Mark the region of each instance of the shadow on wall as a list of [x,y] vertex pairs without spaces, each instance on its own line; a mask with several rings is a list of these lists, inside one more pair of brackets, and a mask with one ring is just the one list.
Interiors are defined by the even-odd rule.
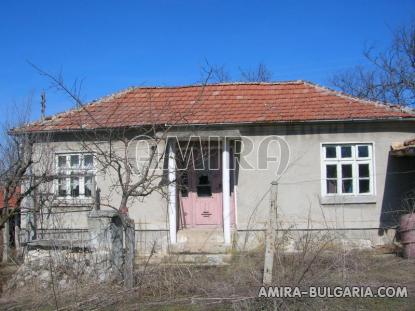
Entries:
[[389,153],[385,181],[385,188],[383,198],[380,218],[379,235],[383,235],[384,231],[388,229],[397,227],[399,224],[399,219],[401,215],[405,213],[403,203],[403,199],[408,191],[415,190],[415,157],[400,157],[392,156]]

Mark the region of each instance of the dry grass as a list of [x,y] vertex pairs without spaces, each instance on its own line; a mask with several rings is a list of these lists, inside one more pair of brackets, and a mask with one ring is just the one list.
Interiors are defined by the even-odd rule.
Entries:
[[[388,310],[392,309],[403,310],[410,310],[415,303],[415,262],[401,259],[392,255],[377,255],[373,252],[345,251],[330,249],[319,250],[314,247],[310,251],[288,254],[277,254],[274,277],[276,285],[297,285],[302,286],[317,285],[366,285],[375,286],[386,285],[391,286],[395,285],[408,286],[409,298],[391,299],[303,299],[299,300],[289,299],[256,299],[262,278],[263,251],[235,254],[231,265],[219,267],[202,267],[183,265],[165,265],[149,266],[136,274],[136,287],[131,290],[126,290],[117,285],[81,284],[73,289],[57,289],[57,303],[60,310],[161,310],[271,310],[275,309],[314,310],[347,310],[351,309],[368,310]],[[7,310],[55,310],[54,296],[51,289],[43,289],[29,283],[26,288],[3,294],[0,303],[1,308]]]

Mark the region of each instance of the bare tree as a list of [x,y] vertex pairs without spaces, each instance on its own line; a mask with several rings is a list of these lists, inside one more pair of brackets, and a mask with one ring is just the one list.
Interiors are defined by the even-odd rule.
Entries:
[[[263,63],[259,63],[255,68],[251,69],[243,69],[239,66],[239,80],[245,82],[271,82],[273,74],[271,70]],[[210,64],[206,59],[205,64],[202,68],[202,74],[210,76],[209,81],[213,83],[224,83],[231,82],[235,81],[227,69],[225,65]]]
[[[79,123],[78,131],[74,133],[76,141],[80,143],[80,149],[93,152],[101,173],[116,176],[111,185],[110,193],[119,192],[121,199],[118,205],[111,204],[112,200],[108,197],[105,204],[123,214],[128,214],[129,199],[138,198],[144,198],[155,192],[163,193],[166,185],[165,174],[163,168],[165,157],[164,149],[171,129],[177,125],[186,126],[186,119],[194,113],[192,108],[198,105],[203,99],[204,87],[214,74],[215,70],[211,68],[207,72],[201,88],[191,106],[185,111],[178,112],[171,110],[169,102],[164,103],[163,108],[155,109],[151,92],[150,90],[147,95],[147,103],[153,122],[132,130],[126,127],[113,128],[96,119],[79,96],[78,90],[67,86],[60,74],[56,76],[44,71],[38,67],[32,65],[39,73],[51,81],[53,87],[67,95],[73,100],[78,108],[79,116],[75,121]],[[137,154],[133,154],[132,150],[138,150],[137,144],[144,144],[146,150],[141,149],[144,153],[140,155],[140,163],[138,166],[136,159]],[[160,124],[159,114],[166,114],[166,110],[170,112],[171,117],[167,123]],[[88,122],[94,123],[94,128],[89,129],[84,126],[85,114]]]
[[242,80],[248,82],[268,82],[272,81],[272,73],[264,63],[259,63],[257,67],[254,69],[250,69],[246,70],[240,69],[240,72]]
[[[89,106],[84,104],[77,91],[67,85],[61,75],[52,75],[35,66],[33,67],[51,82],[53,87],[62,92],[74,101],[77,108],[71,116],[73,122],[77,123],[77,129],[73,133],[73,140],[77,143],[75,153],[80,151],[93,154],[96,165],[96,174],[108,178],[107,188],[100,196],[100,205],[117,211],[123,223],[125,232],[126,244],[135,245],[130,243],[134,236],[128,236],[127,231],[134,233],[134,224],[129,217],[129,210],[137,202],[141,202],[150,195],[156,192],[167,198],[166,187],[172,182],[177,182],[168,179],[166,172],[168,137],[171,129],[177,125],[186,127],[186,121],[194,112],[193,107],[197,106],[203,100],[204,86],[212,76],[212,70],[206,71],[206,78],[187,111],[175,111],[167,100],[159,106],[155,103],[160,99],[153,99],[154,90],[149,89],[145,95],[146,99],[144,104],[152,121],[145,125],[132,128],[124,126],[110,126],[95,117]],[[116,98],[122,101],[123,95],[132,90],[128,90],[100,100],[104,103],[107,99]],[[124,274],[124,281],[131,283],[127,286],[132,286],[132,268]],[[169,115],[167,122],[165,122],[165,114]],[[84,125],[85,124],[93,124],[92,128]],[[176,172],[177,179],[180,172]],[[164,120],[161,125],[160,120]]]
[[[122,122],[117,125],[109,125],[103,119],[99,119],[93,112],[96,106],[107,101],[116,100],[118,104],[105,112],[107,120],[127,117],[127,115],[110,116],[117,113],[117,107],[121,107],[123,100],[129,101],[128,94],[134,90],[129,89],[94,102],[93,106],[84,104],[79,94],[79,89],[66,85],[62,75],[54,75],[32,65],[40,74],[44,76],[52,83],[52,87],[62,92],[68,97],[73,100],[77,109],[70,114],[71,121],[76,127],[72,132],[73,147],[64,147],[73,149],[74,153],[88,153],[94,156],[96,176],[105,176],[106,180],[105,187],[100,196],[100,205],[117,211],[123,223],[125,232],[135,227],[129,216],[130,209],[135,207],[147,197],[156,192],[162,196],[168,198],[166,191],[168,185],[176,180],[169,179],[166,171],[168,143],[168,139],[172,129],[178,127],[187,128],[187,122],[197,110],[195,108],[203,102],[205,86],[213,78],[225,80],[225,71],[223,67],[207,67],[202,85],[196,91],[189,107],[177,111],[167,98],[163,101],[159,96],[152,98],[159,91],[151,88],[139,91],[141,98],[145,98],[142,103],[146,123],[140,126],[129,127],[124,126]],[[76,178],[76,172],[71,172],[69,177],[55,171],[58,179]],[[258,79],[263,79],[266,75],[265,67],[261,67],[258,71]],[[124,280],[131,280],[132,270],[124,274]],[[176,173],[176,179],[181,178],[179,169]],[[130,244],[126,233],[126,245]]]
[[[2,136],[0,146],[0,188],[3,195],[3,199],[0,220],[0,228],[3,228],[3,262],[7,262],[10,255],[10,235],[9,220],[13,218],[21,212],[21,205],[24,199],[28,197],[41,185],[53,179],[53,175],[51,175],[49,170],[44,167],[46,157],[44,153],[46,149],[35,149],[34,146],[39,139],[44,142],[48,141],[48,135],[41,136],[18,132],[13,128],[18,128],[27,124],[30,114],[29,109],[22,105],[19,108],[18,119],[8,122],[6,120],[2,126]],[[35,165],[43,161],[42,169],[34,169]],[[13,200],[13,206],[10,205]]]
[[390,45],[385,51],[376,51],[373,47],[365,49],[364,54],[369,63],[369,66],[357,66],[354,68],[334,75],[331,79],[332,84],[344,92],[362,98],[391,103],[404,106],[413,106],[415,102],[415,19],[410,25],[400,28],[393,32],[393,37]]
[[228,70],[227,70],[225,65],[210,64],[208,60],[206,59],[204,64],[201,69],[202,75],[202,81],[207,81],[206,76],[210,77],[208,82],[213,83],[221,83],[232,82],[232,78],[231,75]]

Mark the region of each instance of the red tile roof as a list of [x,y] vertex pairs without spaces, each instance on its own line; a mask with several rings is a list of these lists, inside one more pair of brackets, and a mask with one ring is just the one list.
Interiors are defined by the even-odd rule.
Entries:
[[41,122],[33,123],[22,129],[26,131],[61,131],[68,130],[125,127],[132,127],[153,124],[215,124],[262,123],[304,121],[367,119],[391,119],[414,118],[415,113],[379,103],[359,99],[304,81],[274,83],[237,83],[201,85],[174,87],[143,87],[131,88],[101,99],[77,109],[62,113]]

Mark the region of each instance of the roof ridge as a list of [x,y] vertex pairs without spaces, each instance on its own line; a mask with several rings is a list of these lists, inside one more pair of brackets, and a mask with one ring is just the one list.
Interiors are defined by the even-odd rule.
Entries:
[[[379,108],[384,109],[384,114],[394,115],[394,117],[400,117],[396,113],[403,113],[414,116],[414,109],[405,109],[401,106],[398,106],[387,103],[359,98],[309,81],[301,80],[293,80],[291,81],[257,82],[232,82],[218,83],[196,84],[177,86],[131,86],[90,101],[62,112],[53,115],[42,120],[37,120],[27,124],[21,129],[35,127],[37,126],[41,128],[52,127],[57,127],[66,120],[71,120],[72,116],[83,113],[88,114],[92,121],[95,121],[96,115],[101,108],[105,109],[106,105],[100,108],[90,109],[106,102],[117,103],[114,107],[117,108],[122,101],[115,100],[125,95],[126,97],[145,94],[147,90],[149,94],[154,93],[164,93],[164,96],[172,96],[178,93],[184,95],[200,89],[201,91],[205,87],[214,87],[206,91],[215,91],[215,87],[225,86],[222,88],[216,88],[225,91],[229,90],[245,92],[259,90],[265,92],[280,89],[295,90],[300,89],[302,93],[310,91],[310,93],[342,98],[345,103],[350,102],[354,102],[363,105],[370,105],[372,109]],[[287,85],[287,88],[271,88],[276,85]],[[241,87],[232,88],[229,86],[250,86],[254,87]],[[157,90],[168,90],[165,92],[157,92]],[[269,86],[268,88],[257,86]],[[189,91],[185,89],[194,89]]]
[[275,85],[298,84],[302,84],[306,82],[303,80],[286,80],[288,81],[256,82],[251,82],[239,81],[229,82],[207,83],[199,83],[183,85],[161,86],[139,86],[133,87],[136,89],[173,89],[188,88],[206,86],[216,86],[239,85]]
[[92,100],[85,103],[80,107],[73,107],[68,110],[61,112],[45,118],[44,120],[37,120],[29,123],[25,126],[41,125],[47,122],[51,122],[55,120],[77,112],[81,111],[87,107],[89,108],[102,103],[119,97],[132,91],[139,89],[145,90],[146,89],[177,89],[197,87],[212,86],[242,85],[275,85],[298,84],[302,84],[306,82],[302,80],[289,80],[287,81],[261,82],[246,82],[242,81],[234,82],[208,83],[207,84],[199,83],[186,85],[170,86],[131,86],[101,97]]

